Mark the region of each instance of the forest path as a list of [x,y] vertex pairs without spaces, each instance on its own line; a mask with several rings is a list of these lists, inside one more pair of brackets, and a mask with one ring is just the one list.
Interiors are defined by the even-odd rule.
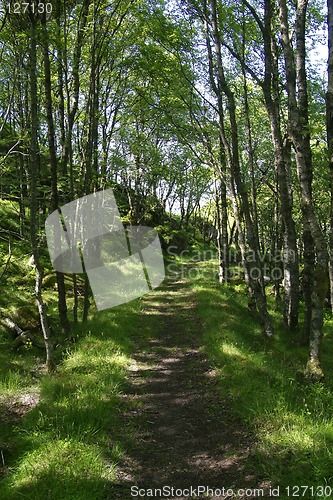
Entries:
[[[200,337],[202,328],[197,310],[195,296],[188,279],[168,280],[162,287],[144,298],[141,325],[142,331],[149,332],[148,339],[138,331],[137,346],[133,357],[135,361],[131,367],[128,378],[128,388],[123,398],[134,408],[124,415],[124,429],[134,429],[135,439],[118,470],[118,480],[106,498],[127,500],[133,498],[139,488],[143,490],[137,498],[167,498],[171,499],[196,498],[214,499],[239,498],[237,494],[231,497],[228,488],[258,488],[257,478],[244,469],[244,461],[250,452],[252,441],[250,435],[231,413],[226,402],[222,399],[204,353]],[[175,489],[186,490],[192,486],[195,490],[199,485],[215,489],[225,488],[225,495],[219,496],[210,494],[195,496],[196,491],[187,497],[187,491],[177,495]],[[165,490],[166,495],[152,495],[151,489],[160,488],[166,485],[175,492]],[[250,494],[241,498],[256,498]]]

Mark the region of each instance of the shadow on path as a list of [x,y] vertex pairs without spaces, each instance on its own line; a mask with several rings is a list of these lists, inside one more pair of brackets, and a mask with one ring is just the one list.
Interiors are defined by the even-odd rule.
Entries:
[[[200,339],[201,326],[196,309],[195,296],[186,279],[169,281],[162,287],[145,298],[142,316],[142,329],[151,328],[151,338],[143,343],[138,340],[137,351],[134,355],[135,362],[130,368],[128,389],[123,398],[134,408],[124,415],[124,424],[134,428],[135,442],[119,467],[117,483],[108,494],[107,498],[127,500],[136,497],[131,494],[131,487],[150,489],[161,488],[166,485],[181,490],[203,486],[213,489],[225,489],[225,495],[219,496],[208,494],[196,498],[241,498],[226,493],[227,488],[233,488],[235,492],[240,488],[259,488],[257,478],[244,470],[244,461],[251,451],[251,437],[230,412],[226,401],[221,400],[214,378],[214,372],[210,368],[205,357]],[[195,496],[157,495],[153,496],[148,490],[145,494],[136,498],[168,498],[172,499],[193,498]],[[258,493],[253,497],[250,493],[242,498],[258,498]]]

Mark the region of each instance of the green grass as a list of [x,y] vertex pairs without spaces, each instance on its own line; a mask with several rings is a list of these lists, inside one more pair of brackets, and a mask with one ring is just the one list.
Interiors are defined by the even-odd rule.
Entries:
[[198,264],[201,271],[193,281],[193,286],[197,294],[200,315],[203,323],[203,338],[211,364],[215,371],[221,395],[251,431],[257,443],[256,449],[246,465],[264,479],[282,487],[290,485],[333,485],[333,364],[332,319],[327,321],[323,345],[323,365],[326,376],[326,383],[309,385],[297,381],[297,371],[304,370],[307,358],[307,347],[299,343],[299,336],[288,333],[280,325],[281,317],[277,313],[273,314],[276,330],[274,338],[268,339],[264,338],[257,320],[248,311],[244,285],[232,283],[220,286],[214,278],[213,262],[203,262]]
[[[137,300],[97,315],[85,324],[78,327],[74,333],[75,343],[68,347],[68,352],[55,374],[51,376],[44,375],[40,384],[40,400],[36,407],[18,421],[7,435],[11,442],[11,452],[7,461],[7,454],[5,449],[6,474],[0,486],[0,498],[9,499],[23,498],[30,499],[65,499],[104,498],[105,493],[115,478],[115,467],[132,435],[130,429],[124,429],[121,417],[125,404],[121,397],[125,382],[126,368],[130,365],[133,342],[137,334],[141,301]],[[14,392],[22,389],[19,377],[9,371],[1,384],[13,387]]]

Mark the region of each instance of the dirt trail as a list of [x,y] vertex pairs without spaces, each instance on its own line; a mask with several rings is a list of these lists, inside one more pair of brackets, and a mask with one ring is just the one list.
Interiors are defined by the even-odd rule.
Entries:
[[[109,494],[108,498],[127,500],[135,497],[131,495],[131,487],[135,486],[142,489],[161,488],[165,485],[183,490],[191,487],[206,486],[213,489],[225,489],[225,496],[201,495],[197,498],[215,499],[240,498],[238,495],[232,496],[226,490],[231,487],[236,493],[238,488],[260,488],[258,479],[244,470],[243,462],[250,452],[252,444],[251,438],[237,420],[231,414],[226,403],[219,394],[214,378],[214,374],[207,363],[200,340],[201,327],[196,308],[195,297],[186,279],[167,282],[164,287],[144,298],[144,310],[142,314],[142,329],[157,319],[158,329],[152,333],[148,345],[138,345],[134,363],[129,374],[129,386],[124,398],[130,402],[137,402],[136,409],[128,412],[123,418],[135,429],[136,439],[119,469],[118,483]],[[187,495],[153,496],[149,490],[145,495],[135,498],[167,498],[172,499],[195,498]],[[247,495],[241,498],[256,498],[258,496]]]

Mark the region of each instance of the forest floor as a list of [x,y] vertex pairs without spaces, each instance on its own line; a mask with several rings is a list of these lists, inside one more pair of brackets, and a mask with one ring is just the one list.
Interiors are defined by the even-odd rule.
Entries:
[[45,374],[39,352],[35,348],[11,350],[6,331],[1,334],[0,368],[0,500],[45,500],[130,500],[134,498],[165,500],[290,497],[331,499],[333,490],[332,470],[333,464],[333,320],[328,316],[324,339],[323,364],[327,378],[325,384],[305,384],[298,381],[296,372],[305,367],[308,348],[281,326],[279,310],[273,312],[276,332],[273,338],[264,339],[258,319],[248,311],[244,283],[235,281],[221,286],[216,279],[215,262],[189,260],[175,265],[178,275],[169,276],[160,287],[144,297],[99,313],[93,311],[88,321],[77,326],[71,339],[59,341],[57,371],[51,375]]
[[[214,379],[214,371],[210,366],[204,352],[201,336],[201,322],[198,314],[195,294],[186,278],[170,280],[162,287],[144,299],[141,323],[142,330],[153,320],[156,328],[148,341],[140,342],[140,331],[128,378],[128,386],[123,396],[127,403],[134,403],[134,409],[123,416],[125,430],[127,425],[134,430],[136,438],[119,467],[116,482],[106,498],[130,499],[136,495],[142,498],[170,498],[179,500],[185,498],[257,498],[263,490],[267,491],[270,485],[261,483],[259,478],[244,467],[244,462],[255,447],[254,438],[228,407],[228,401],[219,391]],[[158,488],[167,487],[161,496],[153,490]],[[198,486],[215,490],[215,494],[208,490],[204,493]],[[247,495],[242,491],[239,497],[237,493],[239,487],[247,491]]]

